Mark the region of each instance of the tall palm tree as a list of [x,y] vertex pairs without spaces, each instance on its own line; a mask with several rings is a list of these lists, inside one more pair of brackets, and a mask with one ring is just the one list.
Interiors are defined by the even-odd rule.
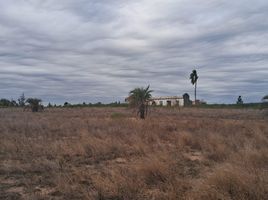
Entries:
[[190,75],[190,79],[192,84],[195,85],[195,104],[196,102],[196,93],[197,83],[198,77],[196,69],[195,71],[194,69]]
[[152,96],[151,94],[153,91],[148,89],[151,86],[147,86],[146,88],[141,87],[139,88],[135,88],[135,89],[130,91],[129,94],[128,101],[129,99],[130,106],[132,106],[138,108],[138,114],[139,114],[141,119],[145,119],[145,111],[147,111],[148,101]]

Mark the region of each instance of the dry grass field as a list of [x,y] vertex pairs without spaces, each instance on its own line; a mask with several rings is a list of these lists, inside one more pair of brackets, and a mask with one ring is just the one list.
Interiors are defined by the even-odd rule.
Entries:
[[24,112],[19,109],[0,109],[0,199],[28,199],[32,200],[45,199],[83,199],[112,200],[151,199],[160,200],[190,199],[213,200],[218,199],[225,200],[253,200],[268,199],[268,124],[262,112],[258,110],[190,109],[175,109],[153,108],[146,120],[139,120],[128,108],[58,108],[39,113]]

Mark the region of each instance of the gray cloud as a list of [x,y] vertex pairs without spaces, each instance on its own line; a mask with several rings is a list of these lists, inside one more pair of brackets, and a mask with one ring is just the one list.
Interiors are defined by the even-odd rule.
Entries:
[[23,91],[28,96],[37,96],[43,98],[46,102],[50,101],[60,103],[67,101],[73,102],[90,101],[101,101],[106,102],[118,100],[122,101],[132,88],[150,84],[156,95],[182,95],[185,91],[193,95],[193,88],[189,80],[189,74],[193,68],[197,68],[200,78],[198,84],[198,97],[209,102],[234,102],[238,95],[242,95],[245,101],[259,101],[267,92],[268,78],[268,16],[267,12],[268,4],[266,0],[258,0],[253,3],[251,0],[239,1],[210,0],[206,1],[196,0],[158,0],[154,1],[144,0],[133,1],[123,0],[114,1],[104,0],[62,0],[56,1],[26,0],[22,1],[14,0],[6,1],[0,0],[0,97],[17,98]]

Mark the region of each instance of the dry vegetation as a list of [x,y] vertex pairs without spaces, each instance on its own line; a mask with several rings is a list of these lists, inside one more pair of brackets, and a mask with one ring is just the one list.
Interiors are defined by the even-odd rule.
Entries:
[[97,108],[69,109],[53,109],[40,113],[23,112],[18,109],[0,109],[0,199],[111,199],[117,200],[130,199],[198,199],[211,200],[218,199],[247,200],[268,199],[268,124],[261,111],[253,110],[165,109],[155,108],[146,120],[138,120],[130,110],[123,108]]

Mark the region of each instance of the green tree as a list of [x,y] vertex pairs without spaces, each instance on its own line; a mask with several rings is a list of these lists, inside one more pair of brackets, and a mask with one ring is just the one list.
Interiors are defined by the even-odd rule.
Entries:
[[238,104],[243,104],[243,101],[241,96],[238,96],[237,103]]
[[10,101],[10,106],[13,107],[17,107],[18,105],[16,101],[12,99]]
[[1,99],[0,100],[0,106],[7,107],[11,106],[11,101],[7,99],[3,99],[5,98]]
[[190,78],[192,85],[195,85],[195,91],[194,89],[195,99],[195,104],[196,102],[196,93],[197,85],[197,81],[199,77],[198,77],[196,69],[195,71],[194,69],[190,75]]
[[147,111],[148,101],[152,96],[151,94],[153,91],[148,89],[151,86],[147,86],[146,88],[141,87],[139,88],[135,88],[135,89],[130,91],[128,99],[130,106],[134,107],[138,109],[138,114],[139,114],[141,119],[145,119],[145,112]]
[[[268,109],[268,95],[267,95],[263,97],[262,100],[261,109]],[[268,112],[267,113],[268,115]]]
[[266,95],[261,99],[264,101],[268,101],[268,95]]
[[27,104],[28,102],[31,108],[32,112],[37,112],[43,109],[43,106],[41,104],[42,100],[37,98],[28,98],[26,101]]
[[3,98],[4,99],[0,99],[0,106],[3,107],[17,107],[18,105],[16,101],[12,99],[10,100]]
[[18,102],[20,107],[24,107],[25,105],[25,96],[23,92],[22,95],[18,98]]

